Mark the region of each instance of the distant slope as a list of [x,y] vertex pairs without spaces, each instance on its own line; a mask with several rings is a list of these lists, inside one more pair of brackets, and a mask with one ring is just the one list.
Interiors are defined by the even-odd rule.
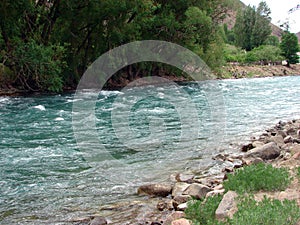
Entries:
[[[227,24],[228,28],[228,29],[232,29],[234,27],[237,14],[239,10],[241,10],[247,6],[242,2],[238,0],[235,0],[231,7],[232,8],[228,11],[227,16],[222,23]],[[282,32],[283,32],[281,28],[271,23],[272,35],[277,36],[275,37],[281,38]],[[300,41],[300,31],[298,34],[298,38]]]

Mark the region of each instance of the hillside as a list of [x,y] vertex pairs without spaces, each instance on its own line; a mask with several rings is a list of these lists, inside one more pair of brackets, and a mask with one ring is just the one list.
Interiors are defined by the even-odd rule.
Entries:
[[[246,7],[246,5],[242,2],[238,0],[236,0],[232,5],[230,10],[228,11],[227,16],[224,20],[224,24],[227,24],[228,28],[228,29],[232,29],[234,27],[236,18],[238,11]],[[281,28],[271,23],[272,35],[277,36],[275,37],[281,38],[282,30]],[[297,35],[299,40],[300,40],[300,31]]]

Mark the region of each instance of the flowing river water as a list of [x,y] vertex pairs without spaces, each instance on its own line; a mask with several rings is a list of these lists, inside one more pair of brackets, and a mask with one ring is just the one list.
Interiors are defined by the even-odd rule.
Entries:
[[[74,94],[20,97],[0,97],[0,224],[65,224],[73,218],[97,213],[102,205],[123,201],[129,201],[138,197],[135,195],[137,186],[150,182],[168,181],[170,174],[180,171],[207,172],[213,173],[214,163],[210,157],[220,152],[236,152],[239,144],[244,142],[280,120],[288,120],[300,117],[300,76],[287,77],[193,82],[178,85],[151,85],[118,91],[101,91],[96,102],[95,118],[98,146],[88,141],[81,143],[84,149],[78,146],[74,133],[74,125],[84,127],[76,131],[79,136],[88,136],[91,131],[84,126],[86,120],[72,121],[73,102],[85,101],[85,98],[74,98]],[[87,157],[87,149],[92,149],[91,157]],[[102,158],[103,150],[111,157]],[[91,93],[87,92],[83,94],[87,97]]]

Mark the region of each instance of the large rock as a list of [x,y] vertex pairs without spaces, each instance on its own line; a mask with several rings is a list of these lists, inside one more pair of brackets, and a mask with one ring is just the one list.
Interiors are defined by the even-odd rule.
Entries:
[[187,219],[181,218],[183,219],[179,219],[172,222],[171,225],[191,225],[191,224]]
[[186,174],[178,173],[175,178],[177,180],[175,181],[189,183],[193,183],[193,181],[194,175],[190,174]]
[[236,192],[232,191],[228,191],[223,197],[223,198],[218,207],[215,213],[217,221],[218,220],[223,220],[227,218],[232,218],[232,217],[237,210],[237,206],[235,200],[236,197],[238,196]]
[[171,225],[173,221],[180,219],[184,217],[185,217],[185,213],[183,212],[176,211],[172,213],[166,218],[166,219],[163,223],[163,225]]
[[169,184],[147,184],[139,187],[137,192],[142,195],[143,194],[144,194],[157,197],[165,197],[172,193],[172,186]]
[[185,190],[191,185],[183,182],[177,182],[174,186],[172,193],[172,195],[173,197],[182,195]]
[[213,189],[210,188],[204,185],[200,184],[199,184],[194,183],[190,185],[183,193],[183,195],[189,195],[198,199],[204,198],[208,192],[212,191]]
[[96,217],[91,221],[90,225],[106,225],[107,223],[106,219],[102,217],[99,216],[98,218],[98,216]]
[[281,151],[277,145],[273,142],[271,142],[259,147],[255,148],[251,150],[245,154],[245,158],[250,157],[254,157],[254,158],[258,157],[264,160],[274,159],[278,157],[280,155],[280,151]]
[[280,147],[281,147],[285,144],[284,139],[281,135],[275,135],[277,136],[273,136],[270,138],[270,142],[274,142],[275,143]]

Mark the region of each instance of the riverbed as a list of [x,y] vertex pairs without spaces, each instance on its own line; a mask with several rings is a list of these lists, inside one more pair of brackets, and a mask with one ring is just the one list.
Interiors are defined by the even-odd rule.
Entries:
[[[174,84],[151,85],[129,88],[118,91],[100,91],[95,104],[95,116],[74,120],[74,104],[88,101],[95,92],[87,90],[79,97],[74,98],[74,94],[29,96],[25,97],[0,97],[0,224],[64,224],[73,219],[97,213],[102,205],[123,201],[137,200],[136,188],[144,183],[168,181],[170,175],[180,171],[206,172],[214,173],[214,162],[211,157],[220,152],[237,152],[239,145],[280,120],[289,120],[300,116],[300,76],[294,76],[246,79],[189,82],[178,85]],[[84,137],[96,132],[97,136],[96,143],[87,139],[76,139],[75,136]],[[91,119],[95,122],[95,129],[85,126]]]

